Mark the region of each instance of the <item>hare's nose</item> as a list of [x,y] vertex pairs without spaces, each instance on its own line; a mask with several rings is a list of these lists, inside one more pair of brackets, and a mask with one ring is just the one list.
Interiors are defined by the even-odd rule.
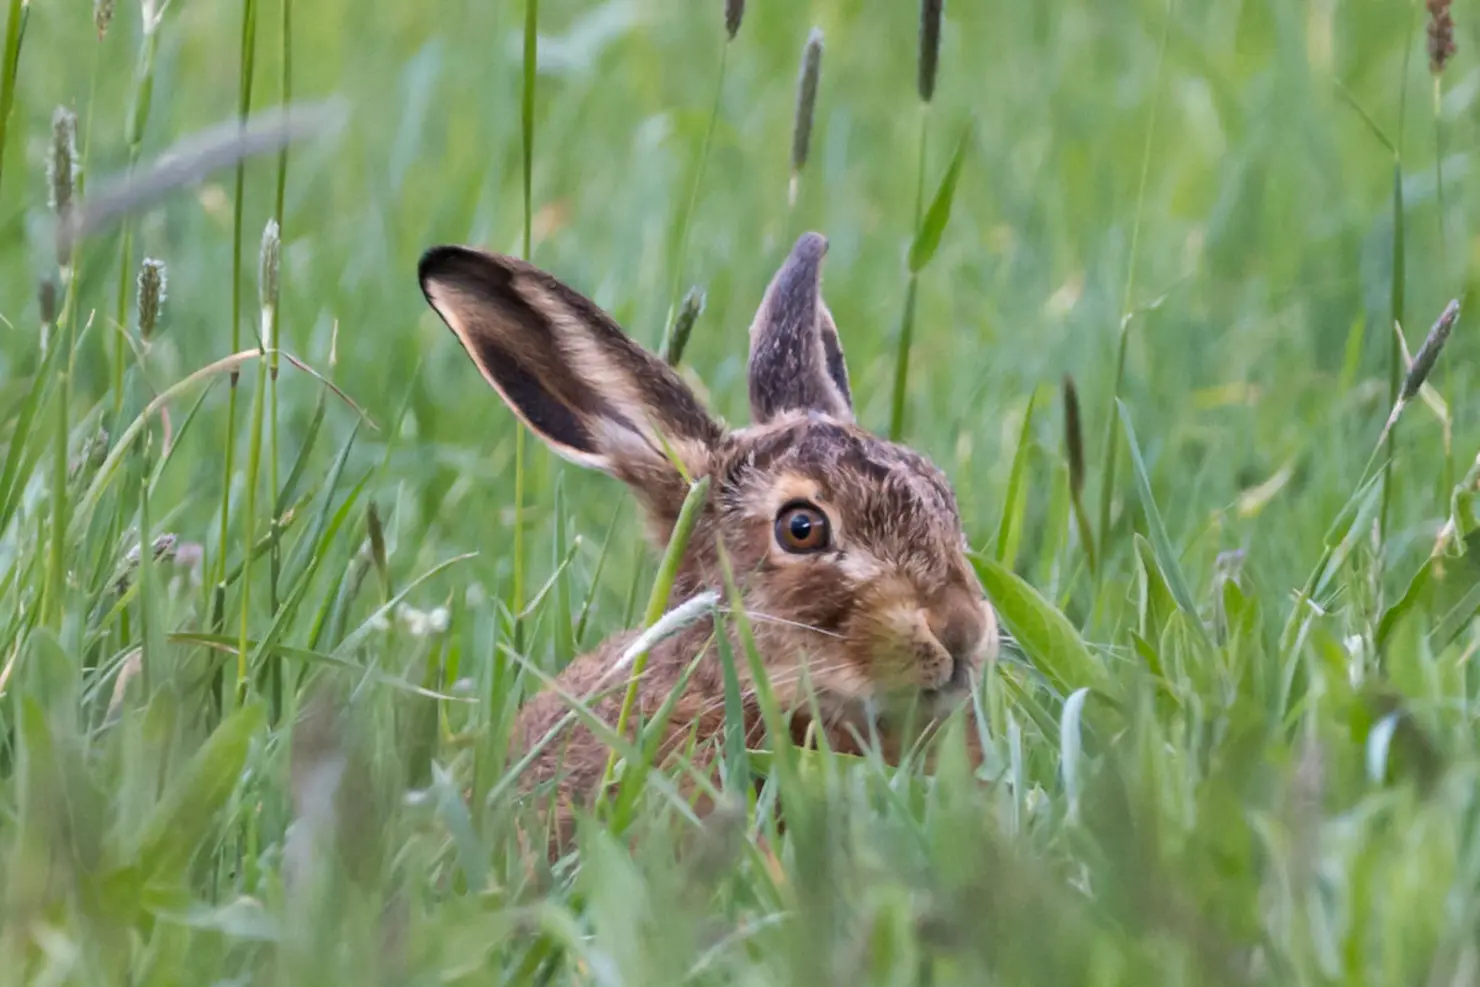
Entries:
[[954,599],[941,606],[931,610],[928,619],[931,633],[951,657],[958,673],[964,673],[966,667],[978,665],[987,631],[987,620],[984,608],[979,601],[972,599]]

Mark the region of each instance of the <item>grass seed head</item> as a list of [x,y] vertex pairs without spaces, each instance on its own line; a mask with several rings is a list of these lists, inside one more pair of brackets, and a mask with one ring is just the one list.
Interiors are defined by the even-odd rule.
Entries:
[[669,365],[676,366],[679,362],[698,317],[702,312],[705,302],[705,293],[697,286],[693,286],[687,293],[683,299],[673,327],[664,357]]
[[43,326],[50,326],[55,324],[57,313],[57,284],[51,277],[43,278],[38,287],[38,304],[40,321]]
[[804,48],[798,87],[792,146],[792,169],[794,175],[801,172],[807,161],[813,124],[823,45],[823,36],[820,29],[812,28]]
[[367,523],[370,558],[384,586],[389,586],[389,581],[387,552],[384,531],[376,504],[372,499],[367,508]]
[[918,90],[921,100],[929,104],[933,98],[937,75],[943,0],[922,0],[919,36],[918,69]]
[[1076,386],[1071,375],[1065,374],[1063,380],[1065,442],[1071,490],[1077,496],[1082,492],[1085,476],[1084,453],[1081,420]]
[[152,338],[160,324],[160,318],[167,295],[167,270],[163,261],[147,257],[141,265],[137,280],[137,313],[140,336],[146,341]]
[[76,135],[77,122],[75,114],[65,106],[58,106],[54,113],[52,124],[52,141],[47,164],[47,176],[50,208],[58,215],[65,214],[70,208],[74,197],[77,168]]
[[745,0],[726,0],[725,7],[725,27],[728,37],[731,41],[736,37],[742,21],[745,10]]
[[1429,60],[1431,72],[1436,75],[1442,72],[1450,59],[1456,53],[1455,28],[1450,9],[1452,0],[1427,0],[1429,19],[1427,31]]
[[1399,401],[1404,404],[1417,395],[1430,374],[1451,333],[1460,313],[1458,300],[1451,300],[1431,329],[1415,357],[1404,381]]
[[[57,217],[64,218],[70,215],[73,205],[78,167],[76,144],[77,121],[74,112],[60,105],[53,114],[52,139],[47,162],[47,172],[49,204]],[[59,236],[56,247],[57,265],[65,270],[70,266],[71,251],[69,242]]]

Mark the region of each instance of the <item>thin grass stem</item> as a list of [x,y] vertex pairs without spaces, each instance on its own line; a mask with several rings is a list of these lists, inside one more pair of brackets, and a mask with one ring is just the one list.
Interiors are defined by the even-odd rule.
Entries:
[[[523,45],[521,113],[523,219],[522,240],[522,257],[528,261],[532,252],[533,204],[532,187],[535,127],[534,110],[537,76],[539,0],[526,0]],[[515,459],[512,578],[510,607],[514,649],[522,653],[524,623],[523,616],[526,586],[526,562],[524,523],[527,475],[526,450],[527,438],[524,424],[515,423]]]
[[[130,171],[138,164],[151,107],[159,26],[162,19],[162,10],[157,12],[149,5],[144,6],[143,36],[141,40],[129,113],[126,169]],[[128,359],[126,334],[128,303],[133,283],[133,225],[126,215],[121,224],[118,282],[115,300],[115,347],[113,361],[114,415],[119,416],[123,410],[125,390],[125,376]]]
[[[892,441],[901,441],[905,422],[905,403],[917,301],[917,273],[912,271],[909,276],[904,307],[899,331],[891,403],[889,437]],[[921,106],[915,196],[912,230],[912,237],[917,234],[923,221],[930,110],[931,103],[922,101]]]
[[[1419,21],[1420,6],[1415,3],[1411,12],[1399,90],[1398,125],[1394,140],[1393,184],[1392,188],[1393,230],[1389,319],[1392,326],[1402,327],[1404,322],[1406,279],[1406,255],[1402,152],[1406,119],[1408,86],[1414,37]],[[1381,548],[1386,536],[1391,503],[1392,465],[1397,452],[1394,431],[1388,428],[1385,433],[1387,448],[1384,460],[1380,504],[1374,535],[1377,551],[1373,580],[1377,592],[1374,598],[1377,609],[1381,609],[1382,552]],[[1389,406],[1395,405],[1398,400],[1404,371],[1400,343],[1396,335],[1391,335],[1389,345]]]
[[696,209],[721,106],[730,45],[728,41],[722,47],[709,116],[701,146],[693,180],[680,217],[674,258],[671,264],[672,273],[668,307],[664,320],[663,338],[660,352],[668,353],[673,343],[673,334],[679,310],[679,295],[684,275],[688,241],[693,215]]
[[0,69],[0,180],[3,180],[4,153],[7,146],[8,124],[13,108],[17,75],[25,24],[29,11],[29,5],[23,0],[10,0],[7,19],[3,65]]
[[[217,573],[218,605],[223,592],[229,542],[232,476],[234,472],[239,371],[234,369],[230,374],[223,469]],[[233,353],[241,352],[242,283],[245,183],[245,159],[236,164],[233,222],[231,311],[231,349]],[[251,108],[256,36],[256,0],[243,0],[242,10],[238,113],[239,124],[244,127]],[[238,689],[233,691],[233,698],[240,694],[244,671],[238,663]],[[219,604],[216,609],[217,616],[225,617]],[[244,603],[241,609],[244,620],[247,608]]]
[[1114,496],[1119,434],[1117,404],[1121,399],[1128,345],[1128,336],[1133,314],[1133,300],[1146,193],[1162,94],[1167,50],[1175,0],[1167,0],[1161,37],[1159,43],[1154,86],[1142,154],[1123,297],[1122,314],[1118,332],[1115,376],[1106,417],[1101,482],[1098,527],[1100,565],[1094,576],[1096,590],[1107,563],[1111,508]]
[[[690,538],[707,501],[710,479],[706,475],[693,482],[681,508],[651,590],[643,624],[644,630],[651,628],[664,614]],[[619,712],[616,730],[618,736],[624,737],[635,703],[640,681],[647,664],[649,652],[644,649],[632,657],[628,683]],[[614,748],[609,754],[597,795],[598,800],[604,801],[616,764],[616,752]]]
[[[281,458],[280,447],[278,378],[279,374],[278,351],[281,345],[278,322],[280,309],[274,306],[274,344],[269,373],[269,487],[273,503],[277,503],[281,490],[279,472]],[[292,0],[281,0],[281,55],[280,102],[286,114],[292,99]],[[280,541],[281,519],[278,511],[274,510],[271,522],[272,546],[269,561],[269,601],[271,610],[275,615],[280,603],[280,581],[282,565],[282,553]],[[288,169],[289,147],[285,144],[279,152],[273,217],[281,238]],[[281,659],[275,654],[272,658],[273,708],[275,713],[281,710]]]

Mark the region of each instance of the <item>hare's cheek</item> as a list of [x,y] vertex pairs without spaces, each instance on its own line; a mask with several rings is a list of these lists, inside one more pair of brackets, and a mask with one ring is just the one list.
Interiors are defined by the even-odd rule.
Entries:
[[846,634],[846,627],[857,605],[854,587],[839,576],[834,568],[820,562],[777,567],[756,582],[754,597],[763,600],[770,614],[784,617],[799,628],[834,638]]

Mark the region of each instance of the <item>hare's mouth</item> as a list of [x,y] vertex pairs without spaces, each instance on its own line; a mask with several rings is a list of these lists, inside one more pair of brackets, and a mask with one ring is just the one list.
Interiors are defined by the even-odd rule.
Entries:
[[969,695],[972,687],[971,670],[969,663],[960,659],[953,659],[951,671],[947,680],[939,685],[922,689],[921,695],[934,711],[944,712]]

